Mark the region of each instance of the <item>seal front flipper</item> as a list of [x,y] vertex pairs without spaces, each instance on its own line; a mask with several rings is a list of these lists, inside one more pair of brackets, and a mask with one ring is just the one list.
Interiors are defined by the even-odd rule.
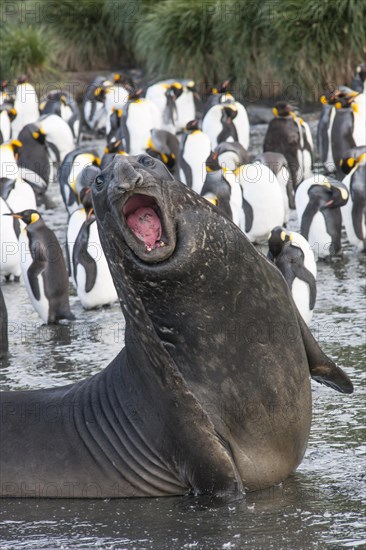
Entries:
[[347,375],[322,351],[300,314],[298,314],[298,319],[302,337],[309,365],[310,374],[313,379],[319,383],[326,385],[339,392],[349,394],[353,393],[353,384]]

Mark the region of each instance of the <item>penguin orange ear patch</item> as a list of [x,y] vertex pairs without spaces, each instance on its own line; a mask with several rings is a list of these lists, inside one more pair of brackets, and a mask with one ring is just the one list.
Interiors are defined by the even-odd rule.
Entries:
[[328,104],[328,102],[325,95],[322,95],[320,99],[320,102],[323,104]]
[[278,110],[276,107],[272,109],[272,113],[277,117],[279,116]]
[[347,166],[351,168],[353,167],[355,163],[355,159],[351,157],[352,158],[348,158],[347,161]]
[[12,145],[10,146],[17,147],[21,147],[23,146],[22,142],[16,139],[12,140],[10,144]]
[[340,102],[336,102],[335,105],[335,106],[337,109],[341,109],[342,108],[342,104]]

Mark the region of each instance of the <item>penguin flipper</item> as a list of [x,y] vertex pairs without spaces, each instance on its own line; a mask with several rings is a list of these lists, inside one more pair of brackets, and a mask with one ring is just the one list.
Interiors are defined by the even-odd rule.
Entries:
[[251,229],[253,224],[253,209],[251,205],[246,201],[244,197],[243,198],[243,207],[245,218],[245,231],[246,233],[250,232]]
[[310,293],[309,302],[309,306],[310,310],[313,310],[315,305],[316,299],[316,282],[315,278],[311,272],[306,269],[304,265],[295,264],[293,268],[293,272],[296,277],[308,284]]
[[43,272],[45,268],[45,264],[42,262],[33,262],[30,266],[27,271],[28,280],[33,294],[35,299],[39,301],[41,297],[39,284],[38,280],[38,276]]
[[83,224],[76,239],[74,246],[72,259],[73,263],[74,277],[76,281],[77,274],[77,265],[79,264],[83,266],[86,275],[85,288],[85,292],[90,292],[93,288],[95,284],[97,276],[97,269],[96,262],[88,252],[87,247],[88,247],[89,233],[90,220],[86,220]]
[[309,239],[309,233],[311,224],[313,220],[315,213],[316,215],[317,210],[316,206],[310,201],[307,205],[303,213],[301,220],[300,233],[305,239]]
[[297,315],[303,341],[309,365],[310,374],[313,379],[319,383],[326,385],[339,392],[349,394],[353,393],[353,385],[347,374],[332,361],[321,349],[300,314]]

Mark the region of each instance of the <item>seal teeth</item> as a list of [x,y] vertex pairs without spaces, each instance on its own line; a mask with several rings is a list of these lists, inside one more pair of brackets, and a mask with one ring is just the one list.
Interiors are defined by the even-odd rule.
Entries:
[[146,246],[146,252],[150,252],[154,249],[161,247],[165,247],[166,243],[162,241],[158,241],[154,247]]

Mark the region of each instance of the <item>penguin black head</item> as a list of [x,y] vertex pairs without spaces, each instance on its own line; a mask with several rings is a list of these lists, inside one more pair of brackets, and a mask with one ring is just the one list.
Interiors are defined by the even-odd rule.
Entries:
[[348,174],[357,166],[366,162],[366,146],[360,146],[351,149],[347,151],[345,155],[340,161],[340,166],[343,173]]
[[4,214],[4,215],[11,216],[14,218],[22,220],[26,225],[29,225],[34,223],[40,220],[42,220],[41,215],[35,210],[34,210],[28,209],[30,210],[25,210],[21,212]]
[[13,139],[15,140],[11,140],[8,144],[12,148],[15,159],[17,160],[19,155],[19,151],[20,149],[23,145],[21,141],[17,139]]
[[348,201],[349,193],[345,185],[341,182],[333,178],[327,178],[331,185],[331,197],[329,201],[325,207],[332,209],[344,206]]
[[8,111],[8,115],[9,119],[11,122],[16,118],[17,114],[17,110],[13,107],[11,107]]
[[104,150],[104,154],[108,154],[125,153],[122,146],[122,140],[118,140],[108,143]]
[[215,172],[221,169],[221,168],[218,162],[218,155],[213,151],[212,150],[209,156],[206,160],[206,172],[208,173]]
[[314,184],[308,190],[309,200],[318,206],[319,210],[332,209],[340,207],[347,203],[349,194],[344,184],[333,178],[326,177],[322,182]]
[[27,82],[28,82],[28,78],[27,75],[23,74],[18,77],[17,82],[19,84],[23,84]]
[[199,130],[199,122],[196,118],[195,120],[192,120],[187,123],[185,129],[187,131],[192,131]]
[[186,85],[187,90],[191,91],[192,92],[196,92],[196,86],[195,81],[191,80],[192,81],[189,81]]
[[133,87],[130,91],[128,97],[128,101],[135,101],[140,100],[143,93],[143,89],[141,88],[137,89]]
[[46,135],[45,131],[41,128],[38,128],[35,124],[34,126],[34,130],[32,127],[32,135],[33,139],[39,143],[44,144],[45,144],[46,140]]
[[238,111],[234,103],[233,104],[229,103],[229,104],[223,106],[223,116],[226,122],[232,122],[236,117],[238,113]]
[[220,142],[216,147],[212,154],[212,158],[214,161],[218,159],[220,155],[229,152],[233,153],[237,155],[237,163],[239,167],[250,162],[249,155],[245,148],[238,142]]
[[182,95],[183,91],[183,85],[177,81],[170,86],[168,88],[165,95],[174,99],[175,100],[179,98]]
[[327,93],[321,97],[321,103],[328,104],[334,106],[338,109],[350,108],[355,100],[359,93],[345,86],[342,86],[338,88]]
[[132,78],[122,73],[114,73],[113,76],[113,80],[114,84],[117,84],[122,86],[128,90],[131,89],[131,90],[135,88],[136,87]]
[[232,75],[233,76],[229,76],[227,79],[220,83],[220,84],[218,87],[218,92],[220,93],[224,93],[228,91],[229,86],[235,82],[236,81],[236,77]]
[[276,226],[271,232],[268,238],[268,244],[269,248],[268,259],[274,260],[281,252],[285,244],[291,240],[291,234],[284,228],[280,226]]
[[95,89],[94,94],[95,97],[97,101],[104,103],[106,98],[106,94],[109,93],[109,88],[111,84],[106,81],[101,85]]
[[290,104],[284,101],[281,101],[276,103],[274,108],[272,110],[273,114],[277,117],[284,117],[293,116],[294,114],[294,107]]

